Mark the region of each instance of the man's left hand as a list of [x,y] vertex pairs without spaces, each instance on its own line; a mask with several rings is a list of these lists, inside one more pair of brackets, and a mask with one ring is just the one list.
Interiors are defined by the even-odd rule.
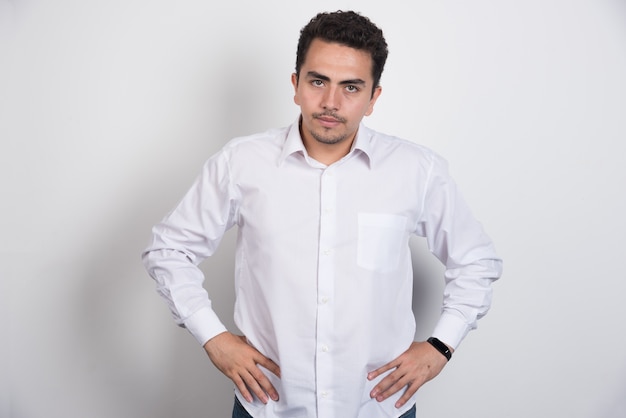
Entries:
[[447,359],[428,342],[414,342],[405,352],[395,359],[383,366],[371,372],[367,376],[368,380],[372,380],[389,370],[396,368],[372,389],[370,396],[380,402],[388,398],[403,388],[407,388],[395,405],[396,409],[402,407],[415,393],[423,384],[429,381],[438,375],[447,363]]

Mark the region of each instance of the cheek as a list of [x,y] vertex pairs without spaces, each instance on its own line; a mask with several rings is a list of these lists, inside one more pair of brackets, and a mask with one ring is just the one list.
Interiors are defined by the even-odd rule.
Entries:
[[374,109],[374,102],[369,102],[365,109],[365,113],[364,111],[365,116],[370,116]]
[[295,93],[294,98],[294,102],[299,106],[304,108],[306,107],[310,107],[310,104],[312,100],[311,96],[307,94],[301,90],[297,90]]
[[300,89],[296,88],[294,91],[294,101],[297,105],[301,106],[303,102],[303,100],[302,93]]

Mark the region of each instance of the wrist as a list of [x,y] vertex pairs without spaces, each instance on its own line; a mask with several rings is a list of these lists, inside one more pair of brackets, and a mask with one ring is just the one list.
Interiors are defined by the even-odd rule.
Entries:
[[453,350],[439,339],[435,337],[431,337],[427,339],[427,341],[432,346],[444,356],[448,362],[451,358]]

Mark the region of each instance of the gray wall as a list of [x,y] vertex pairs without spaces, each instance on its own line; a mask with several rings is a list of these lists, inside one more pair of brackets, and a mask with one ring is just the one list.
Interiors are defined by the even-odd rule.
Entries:
[[[448,158],[453,173],[505,261],[505,276],[496,284],[493,310],[467,338],[440,377],[422,388],[418,406],[421,416],[506,417],[548,416],[601,418],[626,416],[625,248],[626,114],[626,4],[620,0],[337,1],[301,2],[117,0],[0,1],[0,416],[15,418],[228,417],[232,402],[231,384],[217,372],[191,336],[176,327],[138,260],[152,226],[176,203],[195,176],[204,160],[232,137],[290,123],[298,114],[289,80],[299,28],[317,11],[356,8],[384,28],[392,52],[382,81],[384,91],[367,125],[429,146]],[[231,327],[233,237],[230,233],[217,255],[202,267],[211,274],[207,284],[222,318]],[[424,243],[415,242],[420,275],[433,274],[424,291],[436,294],[441,268],[421,252]],[[427,335],[438,300],[419,306],[420,335]]]

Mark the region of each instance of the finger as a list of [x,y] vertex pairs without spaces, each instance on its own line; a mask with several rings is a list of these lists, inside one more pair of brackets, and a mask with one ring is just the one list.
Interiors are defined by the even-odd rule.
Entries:
[[242,377],[246,385],[252,392],[261,402],[265,404],[269,401],[266,393],[261,386],[258,381],[256,377],[250,373],[248,373]]
[[265,394],[266,392],[273,401],[278,401],[279,397],[278,393],[270,381],[264,373],[260,369],[256,368],[256,370],[251,371],[251,374]]
[[417,391],[421,385],[415,384],[413,381],[407,388],[403,395],[398,400],[395,405],[396,408],[399,408],[403,406]]
[[379,400],[383,400],[382,395],[389,388],[402,377],[396,370],[388,375],[383,379],[374,387],[370,393],[370,397]]
[[411,384],[406,378],[402,377],[402,378],[396,380],[393,384],[376,396],[376,400],[380,402],[388,398],[396,393],[406,387]]
[[397,365],[395,361],[388,363],[373,371],[369,372],[367,376],[368,380],[372,380],[384,373],[396,367],[397,367]]
[[280,378],[281,376],[280,368],[275,362],[270,359],[266,357],[261,355],[256,361],[257,363],[267,369],[275,375]]
[[405,379],[403,375],[397,372],[393,372],[386,377],[382,380],[376,386],[372,391],[371,396],[379,402],[383,401],[395,393],[403,387],[409,382]]
[[253,398],[248,389],[246,385],[239,375],[235,375],[231,379],[235,384],[246,401],[251,402],[249,403],[253,402]]

